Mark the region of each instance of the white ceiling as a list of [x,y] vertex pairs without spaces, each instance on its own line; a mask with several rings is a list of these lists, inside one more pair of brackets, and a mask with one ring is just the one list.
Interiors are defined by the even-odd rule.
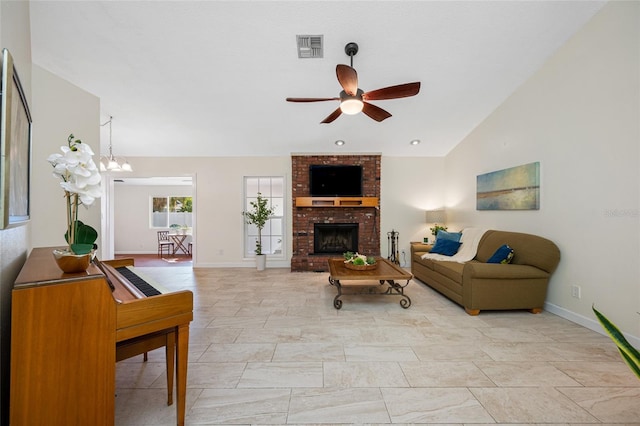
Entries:
[[[377,152],[390,156],[444,156],[519,86],[604,5],[603,1],[146,1],[31,1],[32,62],[101,98],[102,123],[113,115],[112,135],[114,154],[124,156],[277,156],[308,152]],[[361,47],[353,62],[359,76],[359,87],[365,91],[420,80],[421,91],[416,97],[372,102],[394,115],[380,124],[363,115],[340,117],[330,125],[319,123],[337,107],[339,102],[287,103],[285,97],[336,97],[341,90],[334,74],[337,63],[350,64],[343,47],[353,40]],[[296,47],[296,34],[324,35],[324,59],[298,59]],[[108,126],[103,127],[103,154],[108,144]],[[423,141],[418,147],[408,144],[413,138]],[[333,144],[339,138],[347,143],[340,148]]]

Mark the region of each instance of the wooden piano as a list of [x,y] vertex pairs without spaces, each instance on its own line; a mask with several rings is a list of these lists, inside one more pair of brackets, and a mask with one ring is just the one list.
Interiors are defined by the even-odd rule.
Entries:
[[65,274],[60,271],[54,261],[51,248],[34,248],[16,280],[12,294],[10,424],[14,426],[30,425],[113,425],[115,406],[115,361],[163,346],[167,347],[168,404],[172,403],[172,379],[175,354],[176,375],[177,425],[184,425],[189,329],[189,324],[193,318],[193,293],[187,290],[147,296],[126,278],[120,267],[134,265],[131,259],[104,261],[101,267],[93,263],[85,273]]

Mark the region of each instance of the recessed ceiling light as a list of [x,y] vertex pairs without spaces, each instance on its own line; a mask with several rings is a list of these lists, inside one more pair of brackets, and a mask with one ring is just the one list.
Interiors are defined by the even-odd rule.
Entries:
[[417,145],[421,143],[421,141],[417,139],[413,139],[415,140],[410,141],[410,144],[413,145]]
[[335,143],[335,145],[340,146],[344,145],[345,143],[345,141],[341,140],[336,140]]

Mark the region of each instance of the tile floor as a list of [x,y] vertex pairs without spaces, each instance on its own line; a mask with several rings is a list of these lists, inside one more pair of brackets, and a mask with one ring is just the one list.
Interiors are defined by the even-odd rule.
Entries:
[[[526,312],[483,312],[477,317],[468,316],[464,310],[416,280],[405,289],[413,304],[407,309],[401,308],[398,297],[344,296],[341,311],[332,307],[336,289],[328,284],[328,273],[290,273],[288,269],[204,269],[144,267],[144,273],[172,290],[187,288],[194,292],[194,320],[191,325],[186,424],[433,424],[448,425],[503,424],[588,425],[593,424],[640,425],[640,382],[622,361],[613,343],[606,337],[547,312],[537,315]],[[166,380],[163,349],[151,353],[146,364],[140,356],[117,364],[116,425],[175,425],[175,406],[166,406]]]

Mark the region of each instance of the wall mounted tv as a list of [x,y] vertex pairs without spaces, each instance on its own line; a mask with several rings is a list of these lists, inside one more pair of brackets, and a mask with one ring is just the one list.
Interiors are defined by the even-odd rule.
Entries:
[[362,166],[354,165],[310,165],[310,195],[313,197],[331,197],[336,196],[340,197],[357,196],[363,196],[362,185]]

